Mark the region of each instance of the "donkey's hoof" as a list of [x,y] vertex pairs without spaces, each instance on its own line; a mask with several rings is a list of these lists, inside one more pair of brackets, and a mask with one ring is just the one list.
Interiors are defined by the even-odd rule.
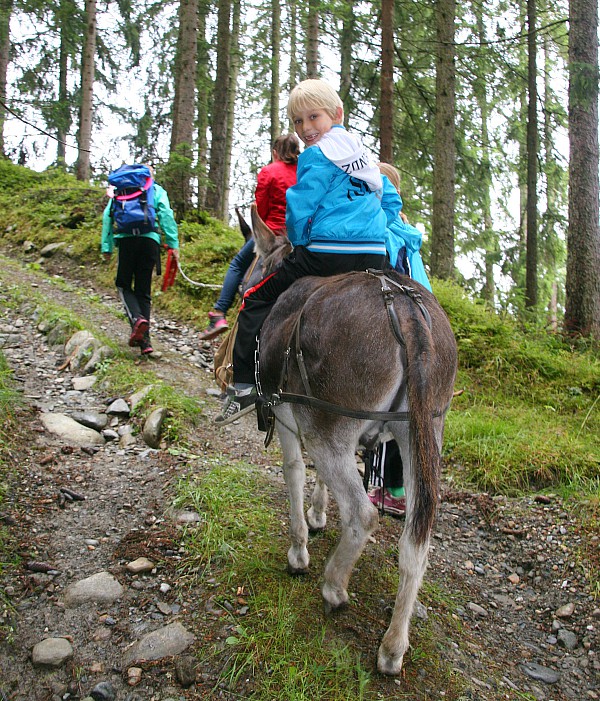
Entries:
[[322,532],[326,527],[327,520],[327,516],[326,512],[316,512],[311,506],[307,512],[307,522],[309,529],[310,533],[315,533]]
[[287,572],[292,576],[300,576],[305,575],[309,573],[309,568],[307,567],[302,568],[298,567],[292,567],[288,562],[287,568]]
[[391,656],[384,651],[382,646],[380,646],[377,658],[377,668],[380,673],[389,676],[398,676],[401,672],[403,660],[403,655],[397,656]]
[[322,593],[324,602],[324,610],[327,615],[343,609],[348,606],[349,598],[347,591],[335,588],[324,584],[322,589]]
[[349,607],[349,602],[345,601],[335,606],[333,606],[330,602],[324,601],[324,613],[328,616],[344,610]]

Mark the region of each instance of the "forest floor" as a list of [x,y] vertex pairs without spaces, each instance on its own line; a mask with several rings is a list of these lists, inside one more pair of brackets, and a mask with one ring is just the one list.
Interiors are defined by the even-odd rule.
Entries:
[[[124,701],[159,701],[212,698],[243,699],[252,693],[251,678],[232,690],[219,683],[219,671],[203,653],[203,647],[225,639],[231,626],[212,604],[215,582],[190,587],[178,578],[181,528],[172,510],[175,481],[185,476],[187,465],[165,449],[151,450],[138,438],[123,449],[115,441],[90,451],[68,445],[42,427],[39,413],[74,409],[105,410],[110,399],[98,387],[75,392],[62,346],[51,346],[39,330],[28,290],[54,301],[126,345],[128,331],[113,290],[97,290],[89,279],[76,281],[81,272],[58,255],[46,264],[49,277],[23,269],[17,282],[8,266],[0,268],[0,340],[25,404],[19,411],[21,430],[13,456],[18,473],[6,497],[0,517],[21,560],[19,567],[0,574],[4,595],[3,631],[12,631],[0,641],[0,700],[51,701],[88,698]],[[597,586],[581,563],[599,550],[598,533],[583,532],[576,512],[557,495],[532,495],[514,498],[457,490],[445,469],[440,512],[431,546],[430,563],[413,628],[417,631],[427,617],[434,628],[440,614],[436,644],[424,655],[414,649],[399,680],[381,677],[374,670],[375,651],[388,621],[394,595],[370,592],[369,567],[394,566],[394,552],[403,521],[385,515],[356,570],[350,585],[356,595],[349,610],[327,619],[326,627],[364,651],[363,662],[372,674],[368,698],[435,699],[581,701],[600,698],[600,606]],[[265,450],[252,415],[220,431],[210,425],[219,404],[210,372],[198,362],[196,332],[173,319],[156,317],[152,337],[163,358],[141,361],[132,351],[132,363],[150,362],[155,373],[187,395],[206,401],[206,410],[188,443],[199,456],[223,455],[261,467],[270,480],[269,498],[283,527],[271,537],[285,541],[287,520],[285,494],[277,448]],[[195,637],[186,649],[131,669],[126,652],[143,634],[177,623]],[[73,607],[65,605],[65,592],[71,584],[100,572],[108,572],[124,587],[121,596],[111,603]],[[70,659],[53,670],[32,664],[32,649],[46,638],[66,638],[74,649]],[[134,574],[126,566],[141,556],[160,564],[150,572]],[[431,652],[447,661],[452,677],[435,675]],[[17,283],[24,293],[22,304],[8,303],[7,290]],[[307,583],[317,589],[321,560],[316,557]],[[442,612],[444,596],[459,604]],[[85,499],[64,500],[65,488]],[[78,286],[56,284],[56,274]],[[232,616],[244,615],[233,600]],[[113,420],[115,430],[128,420]]]

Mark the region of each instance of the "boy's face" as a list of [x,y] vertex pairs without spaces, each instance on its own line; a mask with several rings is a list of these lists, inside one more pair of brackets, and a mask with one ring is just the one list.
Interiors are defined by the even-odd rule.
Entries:
[[293,122],[296,133],[306,146],[310,146],[317,143],[325,133],[331,130],[334,124],[340,123],[342,115],[342,109],[338,108],[340,115],[340,119],[336,121],[329,115],[327,111],[321,108],[311,108],[309,109],[299,110],[293,117]]

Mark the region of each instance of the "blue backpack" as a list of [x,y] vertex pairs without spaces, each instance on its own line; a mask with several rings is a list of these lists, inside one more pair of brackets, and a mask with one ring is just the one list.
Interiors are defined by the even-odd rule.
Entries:
[[148,166],[140,164],[123,165],[109,174],[108,183],[116,189],[112,201],[111,213],[116,233],[136,236],[149,233],[156,230],[156,215],[154,203],[154,182]]

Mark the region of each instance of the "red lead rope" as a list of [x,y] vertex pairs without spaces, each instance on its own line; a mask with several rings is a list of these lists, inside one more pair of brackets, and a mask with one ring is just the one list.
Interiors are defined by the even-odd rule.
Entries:
[[169,287],[171,287],[174,283],[178,267],[177,262],[173,254],[173,250],[169,249],[168,251],[164,274],[161,288],[163,292]]

